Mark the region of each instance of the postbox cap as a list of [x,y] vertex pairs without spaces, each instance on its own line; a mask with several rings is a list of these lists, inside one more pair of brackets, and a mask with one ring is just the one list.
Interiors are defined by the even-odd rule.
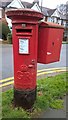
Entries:
[[54,23],[50,22],[41,22],[43,21],[39,22],[39,26],[41,27],[52,28],[57,28],[64,29],[64,27],[65,26]]
[[36,10],[29,9],[23,8],[25,9],[7,9],[5,12],[7,16],[7,17],[11,18],[11,19],[19,16],[19,18],[25,19],[27,17],[31,19],[35,18],[35,20],[39,20],[43,19],[43,14],[40,12],[34,11]]

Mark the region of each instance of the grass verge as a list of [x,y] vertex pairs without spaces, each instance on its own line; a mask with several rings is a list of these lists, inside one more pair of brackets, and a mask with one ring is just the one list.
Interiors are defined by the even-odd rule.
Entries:
[[64,73],[59,75],[49,77],[42,79],[38,80],[37,83],[37,98],[33,107],[35,109],[32,112],[26,111],[22,108],[13,108],[12,104],[13,96],[13,89],[8,90],[8,91],[3,93],[2,102],[2,112],[3,120],[5,119],[3,118],[13,118],[13,119],[14,120],[14,118],[31,118],[35,117],[35,116],[40,114],[43,111],[50,107],[53,108],[58,109],[62,109],[63,107],[63,102],[64,104],[63,98],[64,94],[65,96],[67,91],[68,94],[68,81],[65,80],[68,80],[66,77],[68,78],[68,73]]
[[62,41],[62,44],[68,44],[68,41]]

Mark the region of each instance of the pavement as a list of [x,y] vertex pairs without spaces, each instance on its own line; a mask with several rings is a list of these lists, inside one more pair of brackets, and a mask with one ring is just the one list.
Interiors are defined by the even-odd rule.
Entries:
[[[60,118],[58,119],[62,118],[66,118],[66,116],[68,112],[66,105],[67,105],[66,100],[67,102],[68,96],[65,96],[64,99],[64,108],[62,109],[56,110],[58,109],[52,109],[50,108],[45,111],[44,110],[41,114],[36,117],[41,119],[42,118],[43,118],[47,120],[48,117],[48,119],[51,118],[49,119],[53,118],[51,119]],[[68,68],[64,67],[59,67],[61,68],[54,68],[46,69],[38,70],[37,73],[37,79],[40,79],[44,77],[50,76],[54,76],[58,74],[63,73],[67,71],[68,71]],[[0,89],[1,87],[3,92],[11,88],[13,88],[13,86],[14,80],[13,82],[14,78],[15,77],[11,77],[9,78],[5,78],[7,79],[0,80]]]

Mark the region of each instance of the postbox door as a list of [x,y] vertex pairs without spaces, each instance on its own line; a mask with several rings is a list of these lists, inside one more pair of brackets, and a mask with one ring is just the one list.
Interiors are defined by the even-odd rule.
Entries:
[[49,33],[48,38],[47,47],[46,58],[46,62],[49,63],[59,61],[60,57],[61,46],[63,37],[63,30],[61,29],[62,30],[58,29],[53,28],[49,29]]
[[19,88],[29,89],[33,88],[32,89],[36,87],[36,79],[37,63],[37,31],[35,31],[39,28],[38,27],[37,25],[32,25],[34,26],[28,26],[24,28],[22,28],[18,26],[18,27],[16,26],[14,30],[15,30],[16,36],[14,33],[15,38],[15,40],[13,36],[14,41],[13,39],[14,45],[13,43],[14,47],[14,66],[17,66],[13,68],[16,70],[14,70],[15,82],[14,80],[15,84],[15,89],[16,87]]

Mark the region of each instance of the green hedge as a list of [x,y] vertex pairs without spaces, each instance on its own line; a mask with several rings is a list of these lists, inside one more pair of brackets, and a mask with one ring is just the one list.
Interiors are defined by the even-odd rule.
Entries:
[[2,39],[6,40],[7,39],[7,35],[10,31],[8,25],[4,23],[2,23]]
[[12,44],[12,35],[13,34],[9,33],[7,35],[7,40],[9,44]]
[[7,40],[7,35],[10,31],[10,30],[5,19],[3,22],[1,19],[0,23],[0,27],[1,25],[0,30],[1,31],[3,32],[0,32],[0,36],[1,36],[3,40]]

